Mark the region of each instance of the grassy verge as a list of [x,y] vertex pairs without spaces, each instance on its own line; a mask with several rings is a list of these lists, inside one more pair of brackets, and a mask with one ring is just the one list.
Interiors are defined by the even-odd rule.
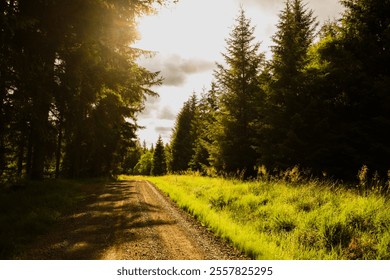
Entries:
[[11,259],[20,252],[39,235],[48,231],[56,222],[60,216],[70,211],[80,201],[86,196],[85,188],[89,185],[94,184],[98,184],[98,181],[79,181],[54,180],[42,182],[26,182],[16,187],[0,189],[0,259]]
[[172,176],[146,178],[171,197],[181,207],[188,211],[217,234],[230,242],[254,259],[390,259],[390,211],[388,198],[379,194],[370,194],[360,195],[356,192],[340,187],[331,186],[315,181],[302,184],[279,181],[261,181],[245,182],[215,178],[208,178],[196,176]]

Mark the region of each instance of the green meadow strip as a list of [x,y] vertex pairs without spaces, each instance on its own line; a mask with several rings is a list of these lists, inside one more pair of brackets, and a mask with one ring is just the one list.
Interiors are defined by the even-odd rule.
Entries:
[[217,235],[223,238],[254,259],[390,259],[390,211],[388,198],[376,193],[362,195],[341,186],[336,187],[324,182],[313,181],[300,184],[281,181],[262,181],[242,182],[238,180],[230,180],[218,178],[210,178],[191,175],[170,175],[161,177],[150,177],[146,179],[153,183],[181,207],[190,213]]

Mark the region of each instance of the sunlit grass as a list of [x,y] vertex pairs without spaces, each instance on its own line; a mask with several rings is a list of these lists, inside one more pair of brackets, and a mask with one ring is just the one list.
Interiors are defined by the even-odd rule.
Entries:
[[147,178],[175,201],[218,235],[227,240],[251,257],[257,259],[390,259],[390,211],[388,198],[375,193],[362,195],[351,190],[347,190],[342,186],[333,186],[324,182],[313,181],[304,183],[288,183],[284,181],[262,181],[242,182],[238,180],[231,180],[187,175],[179,176],[172,175],[161,177],[151,177]]

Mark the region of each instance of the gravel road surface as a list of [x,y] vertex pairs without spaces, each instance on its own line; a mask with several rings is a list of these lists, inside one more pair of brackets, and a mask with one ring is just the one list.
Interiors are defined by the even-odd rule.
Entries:
[[41,237],[23,254],[18,258],[25,259],[87,259],[94,260],[98,259],[115,260],[182,260],[197,259],[201,260],[248,259],[245,256],[221,240],[186,213],[180,209],[148,181],[138,181],[134,180],[112,183],[90,188],[87,197],[76,209],[72,214],[60,218],[57,226],[50,232]]

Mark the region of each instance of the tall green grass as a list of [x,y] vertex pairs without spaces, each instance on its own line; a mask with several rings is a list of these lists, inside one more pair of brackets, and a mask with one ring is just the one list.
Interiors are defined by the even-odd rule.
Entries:
[[162,177],[150,177],[146,178],[171,197],[181,207],[185,209],[197,218],[206,226],[213,230],[217,235],[225,239],[254,259],[390,259],[390,211],[388,198],[378,193],[362,194],[342,187],[332,186],[324,182],[312,181],[304,183],[289,183],[281,180],[270,181],[270,180],[246,182],[216,178],[210,178],[187,175],[179,176],[171,175]]
[[42,182],[24,182],[14,186],[0,189],[0,259],[11,259],[20,252],[39,235],[48,231],[56,222],[61,215],[69,211],[83,198],[85,194],[81,188],[88,182],[77,181],[53,180]]

